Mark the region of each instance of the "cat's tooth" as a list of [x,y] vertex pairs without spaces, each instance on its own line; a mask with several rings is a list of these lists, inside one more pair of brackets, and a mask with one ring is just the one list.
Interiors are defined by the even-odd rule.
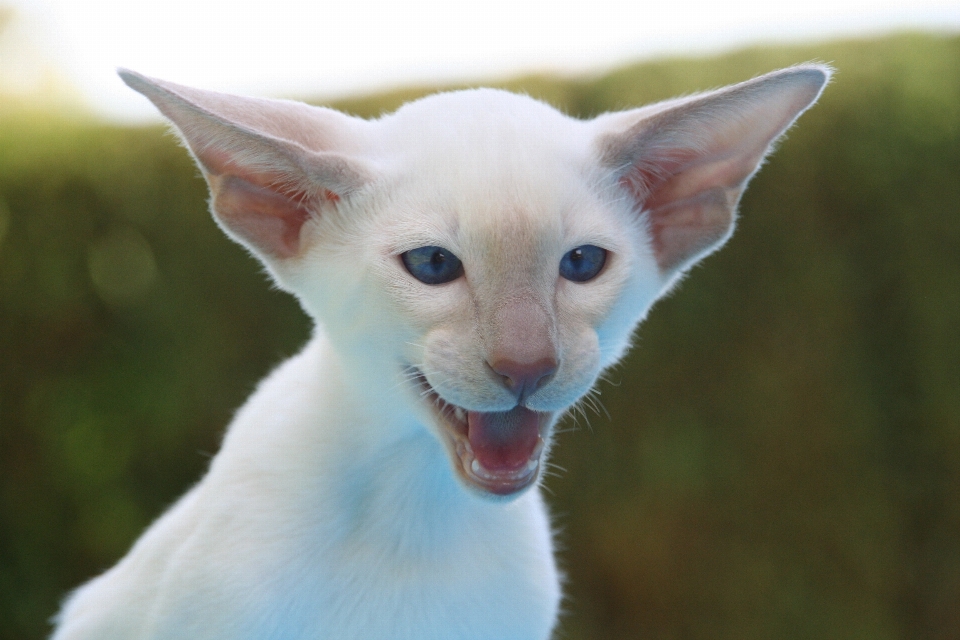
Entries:
[[526,471],[530,472],[534,471],[537,467],[539,463],[538,458],[534,457],[529,460],[526,466]]
[[542,438],[538,438],[538,442],[535,448],[531,458],[532,461],[537,461],[542,453],[545,447],[545,442]]
[[475,475],[480,478],[486,480],[496,480],[496,475],[491,473],[482,466],[476,458],[474,458],[471,464],[471,468]]
[[465,421],[466,417],[466,413],[464,409],[458,406],[454,407],[454,415],[458,421]]

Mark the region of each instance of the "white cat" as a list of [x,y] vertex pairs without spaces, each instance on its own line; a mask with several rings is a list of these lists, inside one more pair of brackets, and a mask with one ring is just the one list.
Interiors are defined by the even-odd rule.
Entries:
[[272,373],[238,412],[206,476],[150,528],[116,566],[71,594],[59,617],[55,640],[213,639],[304,640],[545,640],[555,624],[561,592],[547,515],[537,486],[556,422],[627,349],[635,326],[687,268],[730,237],[741,192],[778,137],[817,99],[829,76],[828,68],[807,64],[716,91],[580,122],[528,97],[485,89],[433,95],[372,122],[295,102],[244,98],[193,89],[122,71],[123,81],[152,100],[177,128],[209,182],[213,214],[225,232],[261,259],[279,286],[297,296],[318,327],[304,350]]

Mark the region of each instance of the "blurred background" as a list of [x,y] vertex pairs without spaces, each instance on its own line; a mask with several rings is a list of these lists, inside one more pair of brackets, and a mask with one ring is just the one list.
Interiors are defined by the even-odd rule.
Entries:
[[220,233],[206,211],[206,189],[195,168],[140,96],[122,88],[112,71],[118,65],[205,88],[302,98],[372,117],[432,90],[483,83],[528,92],[580,118],[734,82],[789,64],[820,59],[837,67],[836,79],[747,190],[736,237],[653,311],[628,359],[601,386],[603,411],[565,426],[555,461],[563,470],[547,480],[569,596],[558,639],[959,639],[960,618],[960,7],[952,3],[808,3],[734,9],[681,1],[652,12],[610,1],[570,10],[530,3],[404,7],[359,1],[356,9],[304,7],[282,0],[269,4],[22,2],[0,6],[0,640],[43,639],[60,600],[69,589],[112,565],[151,521],[202,474],[232,413],[267,371],[302,346],[310,326],[292,299],[271,289],[256,263]]

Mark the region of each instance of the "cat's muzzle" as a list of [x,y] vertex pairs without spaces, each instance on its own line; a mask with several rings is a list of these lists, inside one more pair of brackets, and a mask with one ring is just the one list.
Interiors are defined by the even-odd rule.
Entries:
[[421,397],[429,404],[438,423],[455,471],[468,487],[484,495],[500,497],[515,496],[536,482],[538,478],[552,416],[551,412],[538,412],[519,405],[506,412],[485,412],[468,410],[444,400],[430,384],[421,372],[415,371],[415,377],[421,389]]

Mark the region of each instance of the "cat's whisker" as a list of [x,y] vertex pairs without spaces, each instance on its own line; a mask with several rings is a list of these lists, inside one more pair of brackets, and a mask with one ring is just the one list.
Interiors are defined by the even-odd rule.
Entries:
[[615,371],[620,365],[615,365],[617,366],[612,367],[606,371],[602,372],[598,378],[598,380],[604,383],[614,387],[620,387],[622,384],[622,378],[615,381],[612,376]]
[[553,462],[545,461],[544,466],[545,468],[555,472],[563,473],[567,473],[567,469]]
[[[575,415],[578,415],[583,418],[583,421],[587,428],[592,434],[593,430],[590,422],[589,417],[585,410],[583,406],[586,397],[586,395],[574,404],[572,408],[576,413]],[[579,420],[575,420],[578,427],[579,425]]]
[[[542,482],[539,482],[538,485],[541,490],[547,493],[555,498],[556,494],[549,486]],[[545,473],[541,472],[541,478],[547,478],[550,474]]]
[[584,396],[584,400],[588,407],[592,409],[595,414],[600,415],[605,415],[608,420],[612,419],[610,415],[602,401],[600,392],[595,386]]

